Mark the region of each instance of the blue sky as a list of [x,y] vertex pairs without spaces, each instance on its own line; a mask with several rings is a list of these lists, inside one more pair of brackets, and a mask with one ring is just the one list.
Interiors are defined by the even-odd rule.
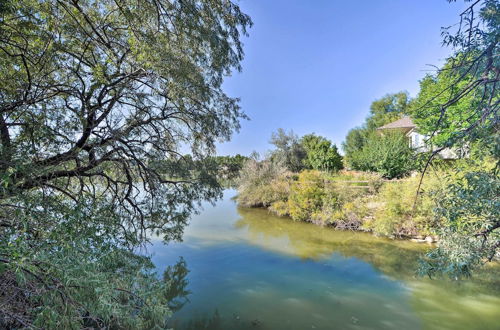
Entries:
[[462,0],[450,4],[445,0],[367,0],[363,1],[317,0],[241,0],[239,3],[243,11],[251,16],[254,24],[249,37],[244,39],[245,58],[242,73],[236,73],[224,82],[224,88],[230,96],[241,97],[241,106],[251,120],[242,122],[241,131],[233,136],[232,141],[218,145],[218,153],[222,155],[242,154],[247,155],[255,150],[262,153],[271,148],[268,142],[272,132],[281,127],[301,135],[314,132],[328,138],[339,146],[349,129],[361,124],[368,113],[372,101],[388,93],[406,90],[413,96],[418,92],[418,82],[431,68],[429,64],[440,65],[451,51],[441,46],[441,27],[458,23],[458,15],[466,6]]

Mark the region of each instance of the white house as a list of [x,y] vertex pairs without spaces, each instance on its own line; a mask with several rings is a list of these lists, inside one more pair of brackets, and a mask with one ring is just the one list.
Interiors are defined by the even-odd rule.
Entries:
[[[416,152],[426,152],[431,150],[431,146],[427,144],[428,137],[424,135],[419,133],[417,127],[409,116],[403,116],[402,118],[393,122],[387,124],[376,129],[382,132],[385,130],[398,130],[404,132],[406,137],[408,138],[408,142],[410,147],[416,150]],[[446,148],[438,153],[437,156],[442,159],[457,159],[467,154],[462,150]]]

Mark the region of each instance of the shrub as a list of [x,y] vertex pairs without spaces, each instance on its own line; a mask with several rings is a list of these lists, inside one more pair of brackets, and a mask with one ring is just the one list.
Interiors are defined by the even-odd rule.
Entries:
[[343,168],[342,157],[338,152],[336,145],[331,143],[328,139],[314,134],[309,134],[304,136],[299,140],[306,152],[306,157],[304,161],[306,168],[327,171],[337,171]]
[[411,236],[420,235],[434,235],[436,226],[433,211],[435,207],[435,195],[443,192],[447,180],[441,180],[440,177],[445,178],[444,173],[440,172],[435,174],[428,173],[424,178],[419,196],[417,197],[417,191],[420,177],[415,177],[399,181],[386,183],[381,189],[375,200],[378,205],[373,218],[364,224],[364,227],[382,235]]
[[353,168],[358,170],[376,172],[384,177],[389,179],[402,177],[406,175],[415,168],[415,159],[413,150],[409,146],[403,133],[399,132],[384,132],[383,135],[376,133],[371,134],[362,149],[353,154],[350,161]]
[[366,211],[362,204],[353,202],[370,194],[371,189],[370,187],[359,189],[359,186],[354,186],[345,182],[347,177],[352,181],[358,181],[357,177],[350,175],[343,175],[339,181],[339,175],[330,175],[324,172],[313,170],[307,170],[298,175],[297,180],[292,182],[290,187],[288,199],[275,202],[271,205],[270,209],[279,215],[289,215],[293,220],[302,221],[309,221],[320,225],[330,224],[345,229],[349,228],[354,229],[359,227],[361,220],[365,215]]
[[248,207],[268,207],[272,204],[279,201],[286,201],[289,195],[290,187],[291,173],[283,166],[279,163],[272,162],[268,160],[259,161],[255,156],[244,163],[238,182],[238,196],[235,198],[240,205]]
[[324,199],[327,195],[324,188],[324,178],[321,172],[314,170],[307,170],[300,173],[296,182],[293,182],[288,201],[288,213],[293,220],[306,221],[312,220],[323,209]]

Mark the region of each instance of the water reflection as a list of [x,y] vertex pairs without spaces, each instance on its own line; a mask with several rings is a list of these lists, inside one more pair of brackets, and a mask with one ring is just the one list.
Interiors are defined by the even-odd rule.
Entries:
[[189,283],[187,277],[189,271],[186,262],[182,256],[176,264],[172,266],[168,266],[164,271],[163,278],[165,282],[170,283],[165,293],[165,296],[169,302],[168,306],[172,312],[176,312],[180,310],[185,304],[189,302],[188,296],[192,293],[187,288]]
[[406,241],[385,239],[365,233],[346,231],[337,231],[301,222],[296,222],[286,218],[279,218],[272,215],[267,210],[238,207],[238,212],[241,217],[234,225],[238,228],[245,228],[248,232],[248,238],[251,243],[262,246],[266,248],[291,254],[304,259],[312,259],[317,261],[330,258],[334,253],[347,258],[353,257],[368,262],[386,275],[401,278],[413,277],[416,268],[418,257],[427,250],[429,246]]
[[377,238],[365,233],[340,232],[276,217],[261,209],[239,208],[228,197],[214,208],[207,207],[205,211],[193,219],[184,236],[184,242],[166,246],[158,243],[153,248],[155,262],[160,269],[183,255],[191,271],[170,268],[169,278],[176,278],[182,293],[192,292],[188,299],[173,305],[178,310],[170,325],[176,329],[417,329],[498,329],[497,316],[500,304],[499,267],[495,265],[473,279],[459,282],[423,279],[414,276],[418,255],[430,247],[421,244]]

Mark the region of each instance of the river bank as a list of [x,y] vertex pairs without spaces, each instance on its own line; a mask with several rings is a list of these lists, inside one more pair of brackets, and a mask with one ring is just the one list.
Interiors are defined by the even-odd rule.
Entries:
[[420,177],[412,177],[396,180],[384,180],[374,173],[352,172],[327,173],[307,170],[300,173],[276,173],[264,180],[246,182],[238,187],[237,203],[245,207],[262,207],[279,216],[285,216],[295,221],[309,222],[318,225],[343,230],[367,231],[379,236],[411,239],[417,242],[427,242],[432,243],[438,240],[439,219],[434,215],[435,201],[445,190],[445,183],[436,176],[429,174],[423,182],[417,195]]

